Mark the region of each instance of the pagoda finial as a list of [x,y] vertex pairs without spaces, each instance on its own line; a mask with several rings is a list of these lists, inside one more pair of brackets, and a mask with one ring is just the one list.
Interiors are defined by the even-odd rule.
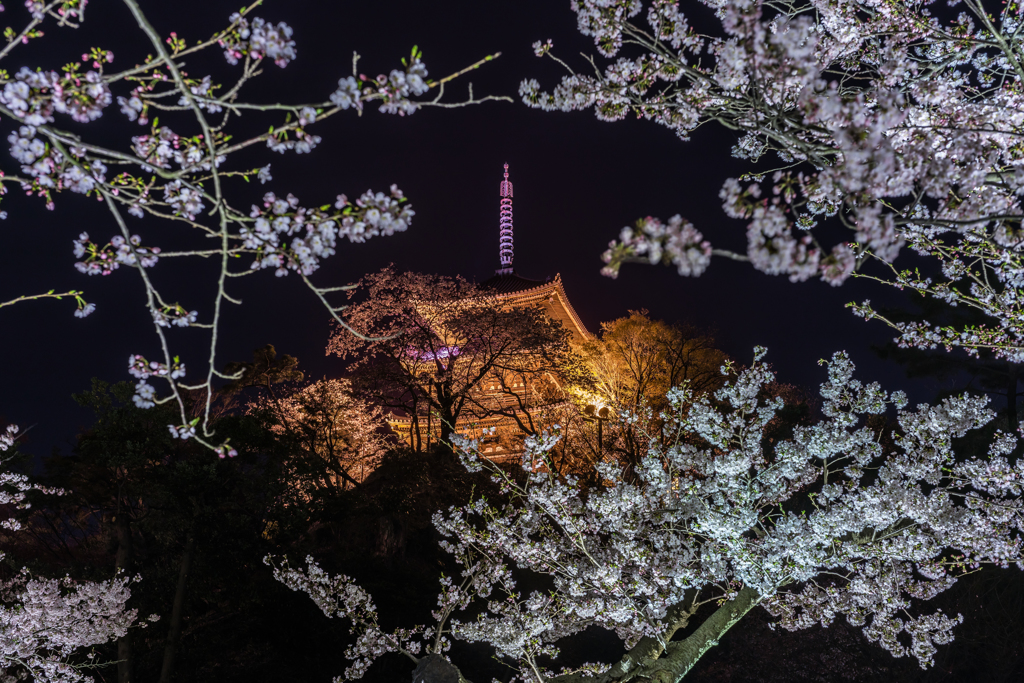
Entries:
[[514,252],[513,245],[513,227],[512,208],[513,186],[509,179],[507,162],[504,166],[504,179],[500,184],[500,191],[499,248],[501,267],[500,272],[512,273],[512,264]]

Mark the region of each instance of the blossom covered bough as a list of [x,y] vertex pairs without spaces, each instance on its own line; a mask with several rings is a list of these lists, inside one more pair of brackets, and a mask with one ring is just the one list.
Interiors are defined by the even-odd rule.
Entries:
[[[26,568],[9,578],[0,577],[0,678],[6,681],[24,680],[27,675],[39,683],[72,683],[89,680],[85,672],[103,664],[93,659],[94,654],[82,651],[124,636],[128,629],[136,624],[137,610],[125,608],[133,579],[123,576],[100,582],[78,582],[70,578],[50,579],[33,576]],[[59,496],[64,491],[35,484],[24,475],[9,471],[6,466],[18,433],[16,425],[8,425],[0,437],[0,506],[13,506],[16,510],[30,507],[25,495],[32,490]],[[0,520],[0,527],[15,533],[22,527],[14,517]]]
[[[228,16],[227,27],[195,43],[173,32],[164,36],[150,23],[137,0],[122,0],[152,51],[141,63],[118,70],[114,53],[102,47],[85,50],[59,72],[25,67],[0,73],[0,118],[12,126],[7,138],[14,167],[0,172],[0,196],[14,187],[39,198],[51,209],[61,193],[81,194],[101,201],[110,212],[114,235],[98,240],[84,231],[72,243],[77,269],[86,275],[109,275],[123,266],[138,272],[158,342],[152,353],[131,355],[128,370],[137,380],[136,404],[141,407],[176,401],[181,423],[168,426],[178,438],[194,438],[224,457],[236,452],[211,431],[209,405],[217,380],[233,378],[218,371],[217,338],[225,307],[242,303],[232,292],[234,279],[269,269],[279,276],[296,274],[337,319],[340,308],[329,300],[347,287],[318,286],[309,279],[324,259],[334,256],[341,240],[357,243],[407,230],[414,212],[396,185],[386,192],[368,190],[352,200],[343,193],[330,202],[304,205],[289,191],[266,191],[261,202],[246,209],[231,198],[246,182],[273,183],[269,164],[254,168],[236,160],[240,152],[266,148],[269,152],[310,154],[322,140],[312,129],[336,114],[360,114],[371,105],[388,114],[411,115],[423,106],[454,107],[500,98],[486,97],[457,102],[441,101],[446,83],[498,56],[493,54],[451,76],[432,81],[417,47],[389,74],[371,77],[359,73],[354,54],[351,75],[341,75],[336,90],[297,104],[244,102],[241,93],[272,63],[282,69],[298,57],[290,26],[254,16],[259,0]],[[21,32],[10,29],[0,61],[10,60],[20,46],[53,31],[77,28],[85,20],[87,0],[26,0],[27,15]],[[180,301],[165,287],[158,286],[150,271],[166,268],[169,262],[211,262],[217,271],[208,301]],[[125,136],[120,148],[98,143],[63,127],[66,120],[87,124],[105,115],[123,117],[124,126],[138,126],[138,134]],[[190,381],[186,381],[186,362],[172,350],[171,328],[189,328],[210,340],[206,359],[187,363]],[[214,83],[201,57],[218,52],[237,70],[234,83]],[[153,242],[155,231],[166,226],[180,226],[184,238],[197,240],[193,247],[165,248]],[[96,308],[77,291],[20,296],[1,305],[32,299],[74,297],[79,305],[75,315],[86,317]],[[270,125],[257,126],[267,132],[251,135],[233,130],[235,120],[270,115]],[[184,392],[206,393],[206,409],[199,418],[189,418]]]
[[[289,587],[309,593],[328,616],[350,619],[358,638],[346,654],[354,663],[344,678],[357,679],[382,652],[402,652],[415,662],[421,651],[443,654],[448,636],[489,644],[524,682],[678,681],[747,611],[764,607],[782,628],[796,630],[845,618],[895,657],[912,656],[927,668],[939,646],[950,641],[961,616],[928,610],[927,601],[950,587],[962,575],[982,565],[1020,566],[1024,511],[1021,495],[1024,465],[1007,460],[1017,438],[997,432],[986,452],[954,454],[954,441],[993,419],[985,398],[961,396],[908,410],[905,397],[856,380],[848,356],[839,352],[827,363],[828,379],[821,387],[823,420],[795,428],[792,439],[769,444],[764,431],[783,402],[761,396],[774,377],[758,348],[754,362],[712,396],[694,396],[686,386],[673,390],[664,428],[672,439],[651,438],[651,451],[629,479],[609,461],[596,465],[602,485],[588,490],[572,477],[559,478],[544,466],[558,435],[531,439],[523,458],[524,477],[514,477],[478,455],[473,442],[461,441],[463,461],[470,470],[488,469],[506,497],[499,505],[480,497],[463,508],[435,514],[434,524],[448,539],[443,545],[462,566],[461,583],[443,577],[436,625],[386,632],[379,627],[372,599],[347,576],[330,577],[309,557],[307,570],[278,565],[274,575]],[[560,641],[592,626],[616,632],[628,649],[623,659],[558,671]],[[880,431],[867,425],[867,418],[895,408],[899,426],[887,451]],[[549,578],[550,590],[525,592],[517,581],[524,571]],[[483,609],[476,619],[459,622],[451,614],[471,604]]]
[[[853,306],[858,315],[883,320],[895,328],[904,347],[960,347],[973,354],[985,348],[1013,362],[1024,362],[1024,260],[1021,255],[1024,181],[1024,60],[1024,4],[1010,1],[991,12],[980,0],[893,0],[703,0],[682,12],[676,0],[571,0],[581,33],[591,37],[608,64],[580,74],[552,54],[552,41],[535,43],[537,56],[551,56],[571,72],[549,93],[534,79],[523,80],[519,92],[528,106],[565,111],[592,108],[599,119],[615,122],[630,114],[667,126],[685,140],[697,127],[714,121],[739,134],[732,155],[757,163],[747,175],[726,180],[719,195],[728,216],[748,221],[746,254],[714,248],[698,229],[679,215],[665,221],[650,216],[623,230],[604,255],[606,275],[616,276],[624,261],[674,264],[681,275],[700,276],[714,255],[749,261],[756,269],[800,282],[816,276],[836,286],[852,275],[868,277],[956,305],[972,307],[989,318],[989,324],[956,326],[888,320],[866,302]],[[897,268],[891,264],[904,246],[933,260],[935,273]],[[829,224],[842,224],[853,238],[830,244],[820,233]],[[880,262],[882,275],[860,268],[868,261]]]

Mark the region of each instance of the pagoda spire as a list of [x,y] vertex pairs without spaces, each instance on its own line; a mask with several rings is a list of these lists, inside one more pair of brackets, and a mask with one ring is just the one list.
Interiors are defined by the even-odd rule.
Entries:
[[501,267],[497,272],[500,274],[513,273],[512,265],[514,252],[513,245],[513,225],[512,208],[513,186],[509,179],[507,162],[504,166],[504,179],[500,184],[500,196],[499,241],[499,252]]

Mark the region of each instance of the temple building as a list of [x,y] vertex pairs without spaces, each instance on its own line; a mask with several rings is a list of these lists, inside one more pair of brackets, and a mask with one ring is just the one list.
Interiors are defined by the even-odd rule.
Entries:
[[[500,206],[499,219],[499,266],[493,276],[478,284],[484,295],[495,300],[499,306],[519,307],[538,307],[549,320],[558,321],[564,330],[568,331],[570,344],[577,345],[593,338],[570,303],[559,274],[544,280],[529,279],[518,274],[513,266],[514,244],[512,209],[513,187],[505,164],[505,173],[499,187]],[[456,428],[457,432],[471,438],[480,438],[484,454],[497,460],[518,455],[522,432],[516,419],[508,415],[492,415],[481,417],[475,415],[459,419]],[[538,395],[526,382],[513,389],[519,396],[509,396],[507,382],[503,391],[497,379],[482,381],[476,399],[481,402],[504,406],[506,412],[517,410],[508,406],[509,402],[525,404],[528,410],[555,411],[566,401],[564,395],[554,395],[546,391],[543,401],[532,397]],[[388,420],[390,427],[400,439],[411,445],[414,443],[413,427],[414,421],[407,417],[394,415]],[[421,419],[416,421],[422,441],[429,444],[432,438],[430,421]],[[426,423],[427,434],[421,433]]]

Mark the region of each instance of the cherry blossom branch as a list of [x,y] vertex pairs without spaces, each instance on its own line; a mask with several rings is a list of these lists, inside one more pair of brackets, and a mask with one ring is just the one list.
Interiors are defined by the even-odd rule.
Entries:
[[[228,279],[273,267],[278,277],[296,271],[335,317],[338,310],[326,298],[345,287],[314,287],[309,278],[322,259],[334,255],[338,239],[347,237],[353,243],[407,229],[414,213],[397,187],[389,194],[368,192],[351,202],[341,194],[333,206],[301,207],[292,195],[282,198],[267,192],[262,206],[247,213],[231,205],[229,183],[238,179],[271,182],[270,166],[243,171],[224,166],[232,153],[263,143],[276,152],[308,153],[321,141],[307,129],[346,109],[361,113],[366,104],[377,103],[384,112],[408,116],[424,104],[414,100],[432,87],[418,49],[388,76],[341,78],[336,91],[318,105],[252,104],[237,101],[244,85],[260,73],[264,58],[284,68],[296,55],[290,27],[251,16],[259,1],[230,16],[227,28],[191,47],[175,33],[165,38],[158,33],[135,0],[124,2],[156,54],[142,64],[110,74],[103,69],[115,56],[99,48],[89,49],[81,60],[93,69],[71,62],[60,73],[26,68],[0,82],[0,113],[20,127],[9,138],[12,156],[21,164],[21,175],[0,175],[0,194],[13,182],[30,195],[42,196],[50,209],[57,194],[69,191],[104,200],[119,232],[105,245],[82,233],[74,242],[78,270],[85,274],[109,275],[123,264],[139,270],[163,359],[150,361],[137,354],[130,359],[130,371],[138,380],[135,402],[142,408],[174,400],[182,423],[168,427],[179,438],[201,437],[200,442],[223,455],[234,454],[228,445],[214,442],[209,405],[215,388],[218,341],[224,302],[241,303],[227,291]],[[142,125],[149,123],[149,107],[184,112],[193,122],[194,134],[180,135],[154,119],[147,132],[131,138],[130,152],[92,143],[55,125],[55,115],[69,115],[80,123],[95,120],[114,99],[113,86],[133,88],[116,99],[124,116]],[[163,257],[219,258],[217,282],[206,320],[158,290],[145,272]],[[181,222],[217,239],[217,248],[182,248],[166,253],[129,231],[122,209],[133,216]],[[201,382],[183,383],[186,365],[173,353],[163,329],[172,326],[197,328],[210,336]],[[186,62],[214,45],[223,48],[228,63],[245,62],[230,88],[218,98],[219,84],[185,75]],[[244,111],[284,115],[282,122],[265,133],[235,142],[225,130],[230,114]],[[21,37],[38,38],[40,22],[51,15],[61,25],[76,26],[78,0],[29,7],[34,17]],[[180,388],[205,392],[205,406],[198,419],[189,420]],[[254,261],[248,271],[235,272],[229,267],[239,255],[253,255]],[[155,376],[168,382],[169,394],[160,397],[147,380]],[[445,83],[493,59],[495,54],[441,80]],[[90,313],[95,305],[79,300],[78,316]],[[108,179],[110,165],[126,170]],[[216,126],[212,116],[224,112]]]
[[0,308],[22,302],[38,300],[49,298],[60,300],[66,297],[74,297],[78,304],[77,317],[84,317],[90,314],[94,308],[83,299],[81,290],[71,290],[60,293],[55,293],[52,289],[45,293],[33,295],[23,295],[7,301],[0,301]]
[[[519,93],[527,105],[549,111],[593,108],[598,119],[616,121],[631,113],[669,127],[684,139],[710,121],[741,133],[732,155],[756,164],[769,152],[779,155],[783,165],[727,180],[720,194],[727,216],[747,221],[748,261],[757,269],[799,282],[817,276],[836,286],[860,270],[869,255],[890,264],[905,246],[933,256],[938,235],[979,260],[966,259],[955,275],[945,270],[943,286],[918,290],[943,300],[964,278],[986,281],[985,312],[1013,338],[1024,338],[1024,314],[1018,306],[1024,265],[1016,256],[1022,214],[1019,196],[1024,177],[1016,153],[1024,109],[1020,86],[1024,73],[1018,54],[1024,33],[1020,7],[1008,4],[995,16],[974,0],[951,23],[940,22],[921,6],[898,1],[882,13],[868,3],[838,3],[833,0],[794,0],[714,5],[722,30],[713,35],[695,32],[675,1],[642,2],[582,0],[574,6],[582,33],[594,38],[599,54],[611,59],[627,44],[637,52],[602,66],[587,56],[593,75],[580,74],[558,59],[569,72],[551,92],[543,92],[536,80],[523,80]],[[649,217],[623,230],[604,255],[606,276],[616,276],[624,262],[649,262],[676,266],[681,275],[698,276],[709,266],[711,256],[731,256],[715,250],[695,227],[677,215],[666,222]],[[990,348],[999,356],[1017,363],[1022,357],[1017,345],[992,334],[979,340],[973,329],[948,330],[967,351]],[[854,239],[823,246],[813,229],[827,219],[851,230]],[[931,346],[935,340],[926,334],[900,337],[907,344]],[[553,56],[551,41],[533,45],[538,56]],[[646,9],[647,31],[633,18]]]

